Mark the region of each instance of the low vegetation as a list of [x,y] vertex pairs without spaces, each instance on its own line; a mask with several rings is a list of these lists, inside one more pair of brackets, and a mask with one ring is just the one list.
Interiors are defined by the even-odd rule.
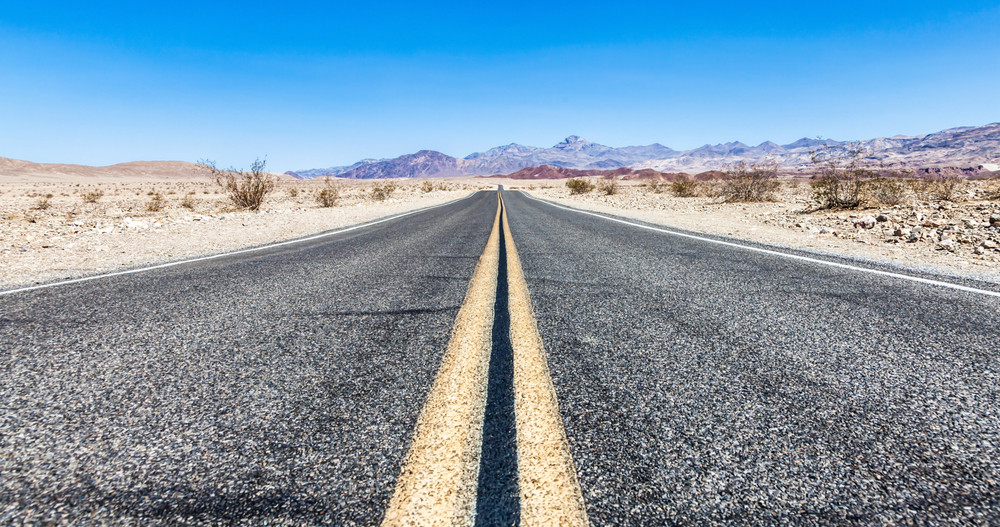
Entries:
[[598,183],[598,188],[601,193],[608,196],[617,194],[620,190],[620,186],[618,180],[612,176],[604,179]]
[[675,196],[685,198],[699,196],[701,184],[689,176],[685,175],[682,175],[673,180],[670,185],[670,189]]
[[747,163],[743,161],[730,165],[727,169],[719,191],[719,196],[725,201],[730,203],[739,202],[756,202],[773,201],[775,197],[775,192],[779,189],[778,172],[779,165],[777,161],[769,159],[759,163]]
[[103,191],[99,190],[89,192],[85,193],[82,199],[84,203],[97,203],[104,195]]
[[324,180],[324,187],[316,194],[316,200],[320,206],[325,208],[334,207],[338,204],[341,189],[332,183],[329,177],[325,177]]
[[273,191],[277,183],[276,178],[270,175],[265,171],[266,159],[262,160],[258,158],[253,162],[249,171],[239,170],[232,168],[222,170],[217,168],[214,161],[208,160],[200,160],[199,163],[210,170],[216,182],[224,191],[234,206],[238,208],[258,212],[267,195]]
[[428,193],[433,191],[435,187],[432,181],[427,180],[422,183],[421,187],[421,191],[425,193]]
[[147,212],[158,212],[164,208],[165,204],[164,200],[161,194],[155,193],[152,198],[147,204],[146,209]]
[[565,184],[570,191],[570,193],[575,195],[588,193],[594,189],[594,185],[590,182],[584,179],[570,178],[572,179],[567,180]]
[[397,188],[396,182],[390,181],[385,181],[382,183],[373,185],[370,192],[370,199],[374,201],[384,201],[390,198],[393,193]]

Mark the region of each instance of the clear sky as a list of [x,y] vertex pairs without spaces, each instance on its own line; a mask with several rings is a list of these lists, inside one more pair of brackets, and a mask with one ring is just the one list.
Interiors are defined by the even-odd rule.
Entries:
[[221,165],[248,166],[255,156],[267,156],[269,169],[281,171],[332,166],[432,149],[460,157],[509,142],[549,147],[572,133],[612,147],[659,142],[677,150],[736,140],[753,144],[819,136],[845,140],[900,134],[919,135],[951,127],[1000,122],[1000,3],[969,1],[843,1],[835,2],[654,2],[622,6],[612,2],[243,2],[4,2],[0,9],[0,156],[43,162],[66,162],[101,165],[136,160],[215,160]]

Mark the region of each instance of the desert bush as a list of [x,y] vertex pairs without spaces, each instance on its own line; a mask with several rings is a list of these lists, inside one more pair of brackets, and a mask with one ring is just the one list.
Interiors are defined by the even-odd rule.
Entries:
[[263,160],[257,159],[253,162],[249,171],[238,170],[234,168],[223,170],[217,169],[214,162],[209,160],[200,160],[199,163],[209,169],[214,177],[216,182],[228,196],[230,200],[237,208],[258,211],[267,195],[275,189],[276,179],[265,172],[266,158]]
[[392,194],[397,188],[396,182],[390,181],[385,181],[385,183],[373,185],[370,192],[370,199],[374,201],[384,201],[390,198]]
[[827,145],[824,150],[811,152],[812,161],[818,172],[818,177],[813,183],[814,197],[820,204],[821,209],[854,209],[863,205],[867,198],[868,181],[878,175],[878,167],[871,159],[871,152],[859,143],[849,143],[845,150],[839,152]]
[[603,180],[598,183],[598,187],[599,191],[606,195],[614,195],[618,193],[620,189],[620,185],[617,179],[612,176]]
[[595,186],[588,180],[572,178],[566,181],[565,186],[570,189],[570,194],[576,195],[577,194],[584,194],[590,192]]
[[164,206],[164,201],[162,195],[158,193],[156,193],[149,202],[147,202],[146,210],[149,212],[157,212],[161,210]]
[[986,198],[989,200],[1000,200],[1000,178],[992,178],[987,181],[985,186],[986,194]]
[[331,183],[330,177],[324,178],[324,188],[319,191],[316,196],[316,200],[320,205],[322,207],[327,208],[336,206],[338,202],[340,194],[340,188]]
[[880,204],[889,206],[898,205],[904,202],[906,195],[906,186],[904,181],[896,178],[879,177],[869,181],[869,196]]
[[287,193],[289,197],[294,198],[298,196],[299,194],[299,189],[295,187],[292,187],[287,189]]
[[685,174],[677,177],[670,185],[671,190],[676,197],[694,197],[699,194],[700,184],[689,176]]
[[647,192],[658,194],[663,193],[666,189],[666,184],[663,182],[658,180],[654,180],[647,183],[646,186]]
[[99,190],[86,193],[82,198],[84,203],[97,203],[104,195],[103,191]]
[[958,192],[965,183],[965,179],[961,176],[952,174],[948,174],[940,177],[924,178],[924,183],[923,190],[927,197],[932,200],[947,201],[954,201]]
[[182,207],[193,211],[195,209],[196,201],[193,197],[194,193],[193,191],[186,194],[180,203]]
[[46,210],[50,208],[51,204],[48,198],[43,197],[38,200],[32,208],[35,210]]
[[759,163],[753,163],[749,164],[743,161],[730,165],[726,169],[722,184],[719,190],[719,196],[729,203],[738,202],[754,202],[773,201],[775,191],[781,186],[777,179],[779,163],[771,158]]
[[435,187],[433,183],[433,182],[429,181],[424,181],[422,185],[421,184],[421,189],[424,193],[428,193],[433,191]]

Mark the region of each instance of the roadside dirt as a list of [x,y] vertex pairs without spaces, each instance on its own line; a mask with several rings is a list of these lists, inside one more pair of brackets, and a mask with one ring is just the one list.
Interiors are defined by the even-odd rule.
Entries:
[[572,196],[564,181],[514,185],[507,188],[527,190],[536,197],[587,210],[617,215],[677,228],[810,251],[869,259],[905,268],[930,271],[1000,283],[1000,201],[986,199],[996,182],[968,182],[953,201],[929,201],[913,194],[903,205],[875,207],[849,211],[817,211],[812,189],[806,181],[784,181],[773,203],[729,204],[712,197],[674,197],[667,185],[656,189],[646,184],[621,182],[617,195],[605,195],[598,190]]
[[[385,183],[337,181],[340,197],[337,207],[321,208],[315,197],[325,187],[321,181],[282,181],[258,213],[234,210],[217,185],[210,181],[114,180],[93,182],[68,182],[0,183],[0,289],[47,282],[236,250],[303,236],[458,199],[480,188],[495,188],[485,182],[434,180],[430,192],[421,188],[423,181],[396,181],[397,188],[383,202],[372,197],[373,186]],[[161,207],[157,212],[149,209],[158,194]],[[102,193],[94,202],[86,202],[86,195]]]

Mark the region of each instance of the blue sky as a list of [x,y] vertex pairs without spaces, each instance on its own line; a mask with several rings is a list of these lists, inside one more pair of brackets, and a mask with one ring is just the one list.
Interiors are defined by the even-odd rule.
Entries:
[[549,147],[572,133],[612,147],[658,142],[679,150],[734,140],[755,144],[768,139],[784,144],[805,136],[859,139],[898,134],[918,135],[952,127],[1000,122],[1000,5],[996,2],[847,2],[775,2],[762,7],[750,2],[680,3],[636,3],[622,7],[609,2],[531,3],[246,2],[242,3],[6,2],[0,10],[0,156],[43,162],[66,162],[102,165],[134,160],[215,159],[222,165],[246,166],[257,156],[267,156],[270,169],[280,171],[348,164],[365,157],[392,157],[426,148],[460,156],[510,142]]

